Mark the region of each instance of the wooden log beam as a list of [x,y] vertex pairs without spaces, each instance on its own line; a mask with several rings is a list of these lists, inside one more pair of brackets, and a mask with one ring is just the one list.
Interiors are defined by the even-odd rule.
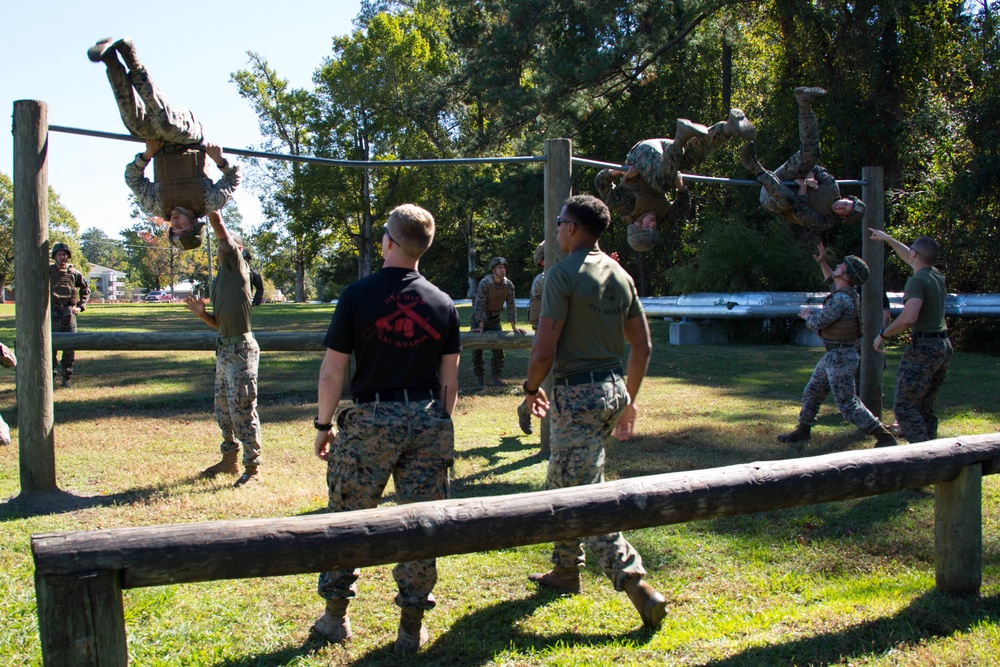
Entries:
[[[52,349],[139,351],[152,350],[216,350],[217,334],[210,331],[192,331],[188,332],[96,332],[52,333]],[[255,332],[254,335],[262,351],[326,351],[323,343],[325,332]],[[463,349],[530,349],[533,341],[533,332],[523,335],[507,331],[478,333],[462,332],[461,337]]]
[[449,500],[334,514],[40,534],[30,540],[38,575],[69,575],[102,570],[120,570],[124,588],[226,579],[312,573],[527,545],[585,536],[863,497],[954,480],[966,466],[982,464],[982,475],[1000,471],[1000,433],[991,433],[900,447],[842,452],[815,457],[757,463],[636,478],[595,485],[513,495]]

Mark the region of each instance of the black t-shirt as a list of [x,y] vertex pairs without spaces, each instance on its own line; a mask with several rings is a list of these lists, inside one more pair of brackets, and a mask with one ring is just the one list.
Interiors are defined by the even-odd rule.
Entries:
[[356,369],[349,388],[354,395],[397,389],[440,388],[437,373],[442,355],[461,353],[461,346],[458,314],[452,299],[414,270],[390,267],[349,285],[340,297],[324,342],[325,346],[335,351],[356,356]]

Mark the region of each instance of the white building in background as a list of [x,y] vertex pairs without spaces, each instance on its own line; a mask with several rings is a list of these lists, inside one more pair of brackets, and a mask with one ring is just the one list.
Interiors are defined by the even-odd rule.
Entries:
[[94,264],[90,264],[90,271],[88,276],[91,282],[92,289],[100,292],[106,301],[124,301],[128,300],[125,290],[126,273],[117,270]]

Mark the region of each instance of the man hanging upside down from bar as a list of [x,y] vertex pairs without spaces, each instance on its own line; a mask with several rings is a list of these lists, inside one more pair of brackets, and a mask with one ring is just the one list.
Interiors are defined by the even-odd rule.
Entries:
[[[199,218],[223,208],[241,181],[239,166],[228,163],[219,144],[203,143],[203,127],[188,108],[171,105],[152,81],[145,67],[138,61],[133,43],[128,37],[115,41],[106,37],[88,50],[88,58],[94,62],[104,62],[122,120],[131,135],[146,142],[146,149],[126,166],[125,180],[145,213],[170,221],[169,239],[172,244],[184,250],[200,247],[205,237],[205,222]],[[204,172],[205,155],[213,159],[223,176],[214,183]],[[150,161],[154,161],[155,183],[146,178],[144,172]]]

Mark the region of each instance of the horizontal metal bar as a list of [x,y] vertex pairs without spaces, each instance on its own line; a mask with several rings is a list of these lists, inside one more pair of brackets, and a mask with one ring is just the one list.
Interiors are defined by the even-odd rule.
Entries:
[[[372,168],[407,166],[419,166],[488,164],[545,162],[547,158],[543,156],[525,156],[474,158],[455,158],[365,161],[361,160],[345,160],[260,151],[227,147],[222,147],[225,153],[247,157],[281,160],[330,166]],[[144,141],[130,135],[55,125],[49,125],[49,131],[140,143]]]
[[[758,181],[750,179],[739,179],[698,175],[692,174],[682,173],[683,178],[689,181],[739,185],[759,185]],[[572,157],[572,163],[586,166],[590,166],[602,168],[616,169],[622,171],[628,171],[628,166],[576,157]],[[837,180],[838,185],[866,185],[869,183],[865,180],[851,180]],[[784,181],[784,183],[791,185],[795,185],[794,181]]]

